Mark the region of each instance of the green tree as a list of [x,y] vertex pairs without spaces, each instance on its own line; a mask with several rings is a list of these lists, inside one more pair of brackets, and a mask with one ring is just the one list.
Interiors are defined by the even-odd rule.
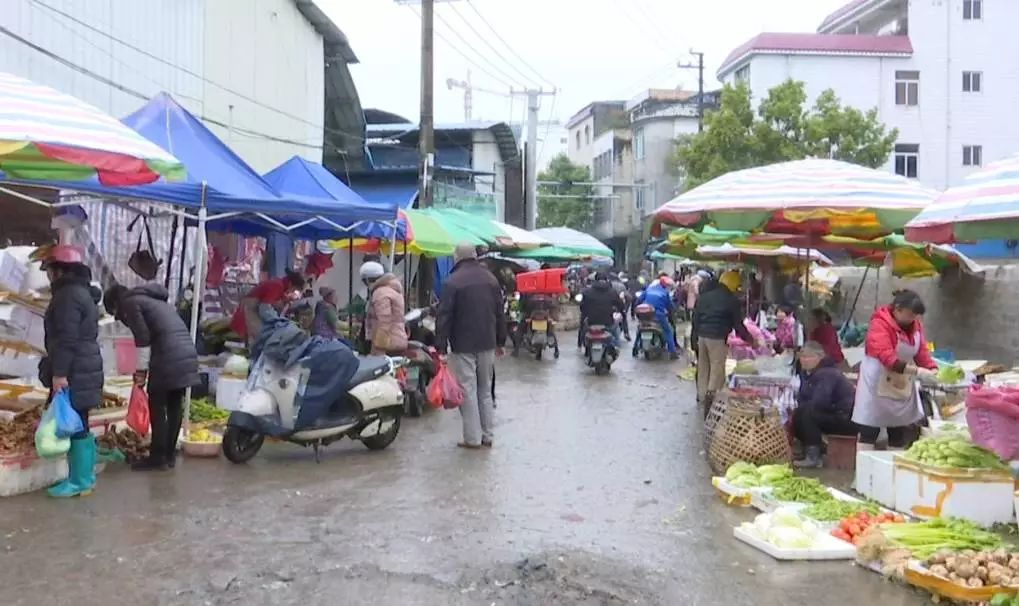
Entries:
[[560,154],[551,160],[545,170],[538,174],[538,180],[542,182],[554,182],[554,184],[543,184],[538,186],[538,227],[556,227],[563,226],[582,231],[589,229],[593,226],[594,212],[593,186],[587,185],[578,185],[578,183],[590,183],[591,177],[589,168],[571,163],[566,154]]
[[687,190],[728,172],[784,161],[814,157],[833,158],[874,168],[882,167],[888,160],[898,136],[897,129],[888,130],[878,119],[876,108],[866,112],[843,105],[831,89],[824,91],[810,108],[804,109],[807,100],[804,83],[790,80],[770,90],[755,113],[749,89],[743,84],[724,87],[719,108],[705,116],[705,127],[702,133],[680,138],[670,161],[675,172],[684,178]]

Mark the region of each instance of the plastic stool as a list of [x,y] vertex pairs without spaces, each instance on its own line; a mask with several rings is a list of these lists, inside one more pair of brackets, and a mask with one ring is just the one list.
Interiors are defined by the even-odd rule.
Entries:
[[827,435],[827,449],[826,466],[833,469],[842,470],[855,470],[857,444],[858,438],[854,435],[850,436],[836,435]]

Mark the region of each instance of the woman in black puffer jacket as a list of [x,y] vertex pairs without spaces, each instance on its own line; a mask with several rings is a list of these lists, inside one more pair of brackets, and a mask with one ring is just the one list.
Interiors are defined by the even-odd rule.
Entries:
[[104,304],[108,312],[128,327],[133,335],[138,354],[137,368],[134,379],[136,385],[148,387],[152,440],[149,458],[132,465],[133,470],[164,470],[175,465],[176,445],[182,423],[184,390],[199,384],[197,353],[189,331],[181,318],[168,302],[168,292],[162,285],[151,283],[130,290],[120,285],[111,286],[104,295]]
[[51,299],[44,319],[46,357],[40,364],[40,380],[51,389],[51,396],[62,389],[68,389],[72,405],[81,417],[85,430],[71,437],[71,445],[68,455],[69,474],[67,479],[49,489],[50,497],[68,497],[90,494],[95,484],[96,439],[88,430],[88,412],[101,404],[104,380],[103,365],[98,338],[98,303],[102,292],[90,285],[91,271],[84,265],[82,252],[73,246],[59,245],[52,248],[43,263],[50,279]]

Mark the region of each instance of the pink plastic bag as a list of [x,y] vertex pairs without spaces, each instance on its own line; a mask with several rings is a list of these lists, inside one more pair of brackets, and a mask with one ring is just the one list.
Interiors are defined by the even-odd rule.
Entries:
[[1019,459],[1019,388],[1008,387],[990,388],[977,385],[972,387],[966,396],[967,422],[974,443],[993,451],[1005,460]]
[[127,425],[140,436],[143,437],[149,433],[150,427],[150,418],[149,401],[146,391],[141,387],[136,385],[132,388],[126,420]]
[[441,362],[436,375],[429,384],[427,390],[427,398],[430,405],[435,408],[456,409],[464,402],[464,390],[445,362]]

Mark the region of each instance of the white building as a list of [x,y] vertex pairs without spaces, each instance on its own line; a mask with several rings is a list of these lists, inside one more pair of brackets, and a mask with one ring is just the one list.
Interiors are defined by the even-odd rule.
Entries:
[[[296,154],[317,162],[323,162],[323,123],[352,132],[335,145],[356,150],[363,146],[363,116],[346,65],[357,61],[344,35],[311,0],[180,0],[155,2],[132,0],[82,1],[52,0],[6,0],[0,13],[0,69],[50,86],[84,100],[119,118],[132,112],[157,93],[165,90],[210,126],[214,132],[259,172],[267,171]],[[326,78],[333,78],[332,95],[357,109],[352,115],[348,106],[326,118]]]
[[880,120],[900,133],[887,169],[919,180],[930,187],[943,188],[956,184],[976,167],[1019,151],[1019,120],[1015,119],[1019,93],[1019,39],[1014,30],[1019,21],[1019,1],[1004,0],[854,0],[825,19],[815,34],[760,34],[732,52],[719,69],[718,78],[725,83],[747,82],[756,100],[765,97],[768,90],[788,79],[804,81],[810,103],[825,89],[832,88],[844,103],[862,110],[877,108]]

